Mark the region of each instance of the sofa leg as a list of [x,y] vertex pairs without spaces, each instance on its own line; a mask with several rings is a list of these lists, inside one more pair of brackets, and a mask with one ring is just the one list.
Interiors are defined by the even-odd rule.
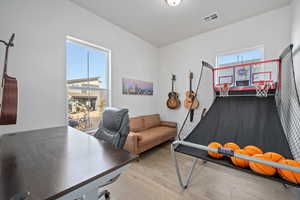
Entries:
[[135,160],[136,162],[140,162],[140,155],[138,154],[139,155],[134,155],[136,156]]

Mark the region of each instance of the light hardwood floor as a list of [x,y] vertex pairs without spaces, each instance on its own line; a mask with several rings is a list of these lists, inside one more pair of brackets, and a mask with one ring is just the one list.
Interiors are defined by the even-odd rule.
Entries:
[[[193,174],[193,177],[189,188],[183,191],[179,187],[175,170],[171,157],[170,150],[170,144],[166,143],[147,152],[142,154],[139,162],[134,162],[131,167],[123,174],[117,182],[108,187],[112,194],[112,200],[276,200],[293,200],[300,199],[299,191],[292,188],[286,188],[281,184],[259,177],[218,165],[210,163],[203,164],[200,159]],[[178,159],[180,160],[181,170],[184,176],[187,172],[192,163],[192,158],[178,153]]]

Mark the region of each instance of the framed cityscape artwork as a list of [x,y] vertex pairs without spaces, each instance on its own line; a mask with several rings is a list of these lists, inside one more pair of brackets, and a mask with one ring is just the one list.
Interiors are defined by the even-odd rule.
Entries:
[[124,78],[123,77],[122,82],[123,94],[126,95],[153,95],[153,82],[149,82],[137,80]]

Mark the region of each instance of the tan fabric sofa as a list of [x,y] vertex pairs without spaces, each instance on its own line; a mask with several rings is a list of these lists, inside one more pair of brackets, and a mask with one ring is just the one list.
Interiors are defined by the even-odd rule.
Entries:
[[128,151],[136,155],[138,155],[143,152],[152,148],[160,144],[176,137],[177,131],[177,124],[173,122],[161,121],[159,113],[154,115],[150,115],[132,118],[130,118],[130,132],[127,138],[127,140],[124,148]]

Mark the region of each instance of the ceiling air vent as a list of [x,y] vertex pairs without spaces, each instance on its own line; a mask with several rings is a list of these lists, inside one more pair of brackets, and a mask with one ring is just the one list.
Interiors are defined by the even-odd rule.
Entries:
[[206,22],[210,22],[215,20],[218,19],[218,14],[216,13],[212,13],[214,14],[211,14],[207,16],[206,16],[202,19]]

